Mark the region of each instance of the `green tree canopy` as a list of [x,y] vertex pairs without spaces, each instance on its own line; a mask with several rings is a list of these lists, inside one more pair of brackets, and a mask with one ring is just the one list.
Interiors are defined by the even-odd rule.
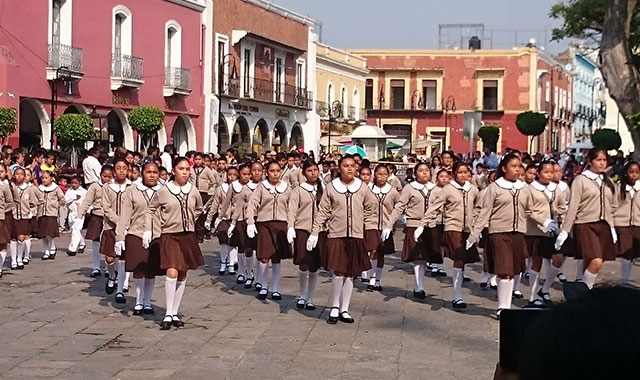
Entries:
[[493,125],[488,125],[481,127],[478,131],[478,135],[482,140],[484,147],[489,147],[493,153],[497,150],[497,143],[499,139],[500,135],[500,127]]
[[519,131],[523,134],[527,136],[537,136],[543,133],[545,129],[547,123],[547,119],[546,115],[538,112],[527,111],[519,114],[516,118],[516,125]]
[[609,150],[615,150],[619,149],[622,143],[621,137],[619,133],[615,130],[606,128],[601,128],[591,135],[591,140],[594,146],[594,147]]
[[150,134],[156,132],[161,128],[164,121],[165,113],[160,109],[153,106],[140,106],[135,108],[130,112],[129,119],[129,123],[133,129],[142,134]]

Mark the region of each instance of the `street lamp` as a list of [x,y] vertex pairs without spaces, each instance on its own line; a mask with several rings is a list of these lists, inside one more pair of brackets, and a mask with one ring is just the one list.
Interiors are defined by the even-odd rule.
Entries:
[[383,105],[385,101],[384,92],[384,84],[381,84],[380,86],[379,101],[379,110],[378,127],[381,128],[382,128],[381,124],[382,110]]
[[57,106],[57,82],[62,79],[62,82],[67,84],[67,90],[66,95],[71,96],[73,95],[73,84],[70,69],[66,66],[61,66],[56,69],[54,78],[52,78],[50,82],[51,90],[51,126],[50,145],[50,149],[54,149],[54,136],[53,129],[55,118],[55,110]]
[[[100,132],[100,136],[98,140],[98,145],[102,145],[102,142],[104,138],[103,126],[102,119],[107,115],[100,114],[97,110],[97,106],[93,105],[92,111],[89,115],[91,119],[93,119],[98,122],[98,127]],[[105,148],[108,148],[108,143],[107,141],[107,147]],[[94,124],[95,126],[95,121]]]
[[[419,90],[415,90],[412,96],[411,101],[411,122],[409,139],[410,145],[410,149],[409,153],[413,153],[412,145],[413,135],[413,129],[414,111],[416,107],[417,104],[417,108],[422,108],[422,100],[421,95]],[[417,99],[417,103],[416,104],[416,99]]]
[[[237,81],[238,77],[235,63],[235,59],[230,53],[226,53],[222,58],[219,63],[218,68],[218,102],[219,100],[218,109],[218,129],[217,133],[219,137],[219,135],[223,120],[222,107],[222,98],[224,87],[224,66],[225,62],[229,58],[229,62],[233,62],[232,70],[231,75],[231,80]],[[220,139],[218,136],[218,141],[217,148],[219,155],[221,152],[221,148]]]
[[[443,103],[443,108],[445,112],[445,131],[449,132],[448,117],[448,112],[451,111],[456,111],[455,97],[453,95],[449,95]],[[445,141],[445,145],[448,147],[447,141]],[[450,136],[450,133],[447,134]]]
[[331,127],[332,123],[337,119],[342,117],[343,109],[342,105],[340,101],[336,100],[329,107],[328,113],[329,118],[328,123],[328,151],[331,155]]

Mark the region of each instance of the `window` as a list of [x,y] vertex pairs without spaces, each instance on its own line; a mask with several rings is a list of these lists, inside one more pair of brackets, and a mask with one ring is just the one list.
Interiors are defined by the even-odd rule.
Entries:
[[437,80],[422,80],[423,92],[423,102],[425,109],[434,110],[437,108]]
[[333,95],[333,85],[330,83],[329,83],[327,91],[327,99],[328,107],[332,107],[331,106]]
[[483,80],[483,110],[498,110],[498,80]]
[[373,109],[373,79],[366,79],[365,88],[365,109]]
[[276,102],[283,102],[283,91],[282,91],[284,83],[284,75],[283,58],[277,56],[275,63],[275,88]]
[[51,30],[52,36],[52,44],[57,45],[61,44],[60,43],[61,9],[63,1],[61,0],[54,0],[52,6],[52,26]]
[[181,27],[177,22],[173,21],[169,21],[166,25],[165,31],[166,35],[165,56],[165,67],[170,68],[181,68]]
[[122,60],[122,56],[132,56],[132,16],[130,10],[122,5],[119,5],[113,8],[113,18],[112,53],[116,60]]
[[122,25],[124,21],[124,16],[121,14],[116,14],[115,18],[114,35],[114,54],[119,57],[122,53]]
[[49,43],[53,45],[66,45],[71,46],[72,8],[72,0],[49,0],[49,26],[48,31]]
[[391,87],[391,105],[393,109],[404,109],[404,97],[405,93],[404,80],[393,79],[390,81]]
[[251,76],[250,76],[252,60],[252,51],[249,49],[244,49],[243,64],[243,79],[244,97],[251,97]]
[[343,86],[341,90],[341,97],[340,101],[342,106],[342,114],[344,115],[348,115],[347,100],[346,88]]
[[[220,85],[222,85],[223,93],[225,92],[224,88],[228,88],[228,81],[229,67],[225,63],[225,58],[229,51],[228,42],[229,40],[227,36],[219,34],[216,34],[216,50],[215,54],[216,60],[215,64],[216,82],[216,93],[218,93]],[[235,94],[239,96],[239,92]],[[222,64],[222,71],[220,69]]]

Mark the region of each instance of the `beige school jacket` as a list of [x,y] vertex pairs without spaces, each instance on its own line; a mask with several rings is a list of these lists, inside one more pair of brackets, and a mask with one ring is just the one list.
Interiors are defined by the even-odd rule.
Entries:
[[291,190],[289,197],[288,214],[287,221],[288,227],[307,231],[307,232],[311,233],[313,227],[313,223],[317,214],[318,204],[317,205],[318,189],[318,185],[312,185],[306,182],[303,182],[297,187]]
[[155,213],[159,214],[161,233],[170,233],[195,232],[195,222],[202,211],[203,205],[202,199],[198,190],[189,182],[182,186],[177,185],[174,181],[169,181],[157,191],[156,196],[150,201],[148,209],[145,216],[145,227],[148,231],[154,220]]
[[392,174],[388,177],[387,182],[389,183],[395,188],[398,193],[402,192],[403,188],[402,182],[400,180],[395,174]]
[[429,205],[421,224],[430,227],[435,227],[437,223],[437,217],[440,213],[444,216],[444,231],[470,232],[474,222],[480,212],[482,204],[482,197],[479,190],[467,180],[462,186],[454,180],[444,187],[434,195],[432,200]]
[[231,209],[227,206],[225,210],[225,215],[222,214],[222,205],[227,197],[230,188],[230,184],[226,183],[222,183],[220,186],[216,187],[214,194],[203,208],[207,211],[207,221],[210,222],[217,213],[220,220],[226,220],[230,219],[230,213]]
[[49,186],[39,185],[38,189],[41,193],[43,201],[41,205],[38,209],[38,216],[50,216],[59,217],[59,207],[65,207],[66,203],[63,192],[56,183],[53,183]]
[[436,185],[430,181],[422,185],[418,181],[413,181],[404,187],[395,206],[388,223],[385,227],[391,230],[396,221],[400,218],[403,213],[406,215],[406,227],[416,227],[420,226],[425,214],[436,191]]
[[197,168],[193,167],[190,174],[190,182],[195,185],[198,191],[213,195],[216,187],[220,185],[220,178],[209,167],[203,166]]
[[581,224],[602,221],[606,221],[610,227],[614,227],[613,212],[616,208],[616,200],[612,191],[605,184],[603,180],[604,176],[593,173],[588,169],[580,175],[576,176],[571,186],[570,200],[567,212],[561,229],[566,232],[570,232],[574,224]]
[[143,183],[129,186],[125,191],[122,198],[122,211],[117,223],[115,231],[116,235],[116,241],[124,241],[126,235],[133,235],[142,238],[144,232],[148,230],[152,230],[152,238],[154,239],[159,237],[161,233],[160,224],[160,213],[156,212],[152,220],[150,228],[145,225],[146,213],[151,202],[156,196],[162,185],[158,184],[153,187],[147,187]]
[[482,176],[474,175],[472,176],[471,180],[471,184],[475,186],[481,191],[485,189],[488,185],[488,176],[485,172]]
[[562,198],[558,196],[559,191],[557,184],[552,182],[545,186],[535,181],[527,186],[531,194],[532,202],[527,221],[527,226],[526,235],[533,236],[541,236],[554,237],[549,232],[545,232],[544,226],[540,226],[536,220],[552,220],[559,221],[561,217],[566,213],[566,206]]
[[375,213],[371,219],[365,223],[365,230],[382,230],[387,225],[391,223],[391,217],[396,203],[398,202],[400,195],[396,189],[389,183],[386,184],[381,188],[372,183],[367,186],[374,196],[376,203]]
[[[624,190],[619,186],[617,186],[617,191],[616,195],[617,201],[617,207],[614,214],[614,222],[616,227],[640,226],[640,179],[633,186],[629,185],[625,186]],[[620,194],[623,190],[626,194],[625,199],[620,198]]]
[[13,185],[13,197],[14,201],[13,216],[15,220],[30,219],[37,216],[32,214],[31,210],[35,207],[39,207],[44,201],[42,194],[36,186],[31,186],[26,182],[19,186]]
[[280,181],[277,185],[273,186],[268,180],[264,180],[258,186],[256,190],[252,192],[247,205],[246,219],[249,221],[261,222],[274,221],[287,221],[288,217],[288,206],[291,190],[291,185],[284,181]]
[[231,205],[232,209],[231,224],[235,224],[239,221],[245,221],[251,225],[254,221],[247,218],[246,214],[250,196],[257,189],[261,182],[256,183],[251,181],[244,185],[241,185],[239,181],[235,181],[232,185],[232,190],[234,194],[232,196],[233,203]]
[[9,212],[13,210],[14,204],[13,194],[11,186],[13,186],[6,180],[2,180],[4,181],[0,181],[0,220],[5,220],[5,213]]
[[307,180],[302,173],[301,169],[296,167],[292,168],[286,167],[283,172],[280,179],[290,184],[293,189],[303,182]]
[[78,210],[78,218],[84,216],[87,212],[91,211],[94,215],[99,216],[103,216],[104,214],[101,201],[103,188],[103,184],[101,180],[93,183],[89,186],[87,193],[84,198]]
[[101,197],[104,214],[103,225],[103,230],[114,230],[117,224],[123,208],[123,197],[126,190],[129,185],[129,181],[122,184],[117,184],[113,182],[103,186],[102,199]]

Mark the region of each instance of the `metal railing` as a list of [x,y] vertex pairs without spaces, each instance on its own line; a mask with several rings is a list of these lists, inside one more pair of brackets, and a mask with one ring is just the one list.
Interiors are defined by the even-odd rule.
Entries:
[[373,111],[383,109],[381,110],[394,111],[408,111],[435,112],[442,112],[443,110],[439,104],[435,108],[431,107],[426,107],[428,105],[414,106],[413,110],[409,104],[405,104],[401,107],[395,107],[392,103],[384,102],[381,108],[379,103],[374,103],[369,106],[371,107],[364,107],[365,110]]
[[164,86],[179,89],[185,90],[189,90],[190,80],[190,71],[189,69],[173,67],[165,67],[165,75]]
[[57,69],[63,66],[67,67],[71,72],[82,73],[83,71],[83,53],[81,48],[60,44],[48,44],[48,67],[55,69]]
[[112,65],[111,76],[114,77],[130,79],[137,80],[142,80],[143,76],[143,59],[141,58],[128,55],[112,54]]
[[232,82],[244,83],[244,89],[241,95],[245,98],[253,99],[268,102],[278,103],[310,109],[312,98],[312,92],[305,89],[290,85],[283,84],[277,85],[271,80],[261,79],[250,77],[242,77],[238,79],[231,79],[229,76],[226,89],[223,93],[230,96],[240,96],[240,88],[232,86]]

